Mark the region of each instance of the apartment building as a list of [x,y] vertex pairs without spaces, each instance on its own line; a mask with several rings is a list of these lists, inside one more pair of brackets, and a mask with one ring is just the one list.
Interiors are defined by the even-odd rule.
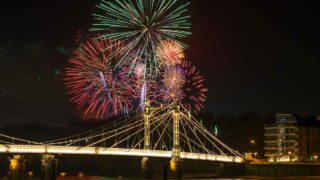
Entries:
[[305,117],[289,114],[281,114],[279,113],[275,115],[275,124],[266,124],[264,127],[264,154],[268,161],[273,162],[305,161],[318,161],[318,157],[320,153],[320,120],[317,120],[317,118]]

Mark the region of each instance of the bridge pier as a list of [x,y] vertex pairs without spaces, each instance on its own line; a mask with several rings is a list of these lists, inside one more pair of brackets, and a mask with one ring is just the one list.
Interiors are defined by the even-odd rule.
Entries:
[[142,176],[142,180],[143,179],[151,180],[153,177],[153,169],[151,159],[148,157],[143,157],[141,161]]
[[174,158],[170,160],[170,169],[173,175],[173,178],[179,180],[183,179],[182,178],[182,160],[180,158],[176,159],[175,160]]
[[57,171],[57,160],[53,155],[45,154],[46,155],[42,155],[41,162],[41,179],[44,180],[54,180],[56,179]]
[[9,159],[10,163],[10,179],[15,180],[20,180],[24,179],[25,164],[25,160],[23,155],[13,155],[13,157]]

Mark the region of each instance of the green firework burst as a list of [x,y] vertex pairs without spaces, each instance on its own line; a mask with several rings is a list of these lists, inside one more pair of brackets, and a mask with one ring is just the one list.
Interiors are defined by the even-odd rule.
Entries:
[[191,34],[190,29],[191,23],[189,22],[190,16],[186,15],[190,2],[185,3],[181,3],[176,0],[114,0],[110,1],[102,0],[97,6],[102,12],[99,14],[93,14],[95,22],[92,27],[91,31],[95,31],[100,33],[102,38],[107,39],[111,38],[111,39],[124,41],[125,45],[120,54],[124,54],[117,65],[130,64],[132,70],[137,63],[143,63],[149,68],[146,68],[146,72],[157,72],[158,66],[158,61],[156,55],[156,50],[161,41],[166,39],[180,43],[183,47],[187,46],[179,41]]

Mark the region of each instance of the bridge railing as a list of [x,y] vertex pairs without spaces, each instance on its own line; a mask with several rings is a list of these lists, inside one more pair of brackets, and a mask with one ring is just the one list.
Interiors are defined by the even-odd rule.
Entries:
[[[94,147],[89,147],[67,146],[58,146],[36,145],[0,145],[0,153],[15,153],[38,154],[68,154],[101,155],[113,155],[128,156],[149,157],[170,158],[172,155],[172,151],[153,150],[135,149],[116,148]],[[243,162],[243,158],[239,157],[223,155],[204,154],[196,153],[185,152],[181,152],[179,156],[183,159],[203,160],[208,161],[235,162],[239,163]]]
[[[166,157],[175,156],[182,158],[205,160],[210,160],[235,162],[239,162],[243,159],[242,155],[225,144],[205,128],[202,125],[198,120],[184,109],[176,109],[177,106],[170,105],[152,110],[148,116],[148,125],[147,127],[143,117],[140,113],[134,116],[131,116],[102,127],[94,130],[55,140],[40,142],[29,141],[0,134],[0,148],[0,152],[19,153],[31,153],[80,154],[131,155],[135,155],[159,157]],[[147,146],[143,145],[148,142]],[[148,127],[148,131],[144,130]]]

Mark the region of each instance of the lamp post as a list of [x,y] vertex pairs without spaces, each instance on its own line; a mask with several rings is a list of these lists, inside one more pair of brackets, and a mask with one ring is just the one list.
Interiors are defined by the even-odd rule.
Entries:
[[255,145],[255,143],[256,143],[254,139],[251,139],[250,142],[250,144]]
[[251,156],[254,158],[256,158],[256,154],[258,153],[255,153],[256,149],[255,146],[256,142],[254,138],[250,138],[252,139],[249,139],[249,143],[250,149],[249,147],[251,154]]

